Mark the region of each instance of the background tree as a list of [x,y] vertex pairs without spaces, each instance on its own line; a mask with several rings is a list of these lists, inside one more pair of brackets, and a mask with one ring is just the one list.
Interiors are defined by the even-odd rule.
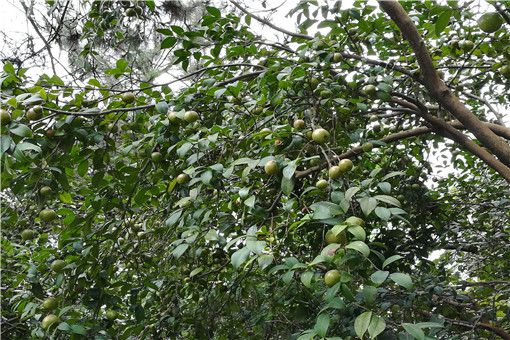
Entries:
[[[509,11],[502,3],[456,2],[380,2],[377,6],[360,1],[343,8],[339,2],[300,1],[289,14],[298,23],[295,31],[279,27],[269,14],[279,9],[252,10],[253,3],[232,1],[187,6],[172,2],[48,2],[45,26],[37,11],[38,5],[21,4],[43,45],[46,59],[58,63],[51,46],[69,49],[69,74],[42,74],[36,79],[27,76],[27,62],[37,64],[33,49],[6,57],[1,78],[2,292],[2,336],[9,338],[282,338],[377,338],[382,339],[509,338],[509,234],[510,130],[506,127],[510,84]],[[281,41],[271,41],[259,32],[271,29],[281,35]],[[178,75],[160,80],[168,71]]]

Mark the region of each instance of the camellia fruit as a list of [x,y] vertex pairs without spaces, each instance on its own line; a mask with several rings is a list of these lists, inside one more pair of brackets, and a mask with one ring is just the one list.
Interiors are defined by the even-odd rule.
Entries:
[[366,94],[364,95],[372,96],[376,94],[376,87],[374,85],[370,84],[365,86],[364,86],[362,90],[362,93]]
[[154,163],[159,163],[162,159],[163,156],[162,155],[160,152],[152,152],[151,157],[151,158]]
[[342,245],[346,243],[346,236],[344,232],[343,231],[335,235],[331,229],[326,233],[325,238],[325,240],[327,244],[331,244],[335,243],[338,244],[342,244]]
[[63,260],[56,260],[52,262],[51,266],[51,270],[57,273],[58,273],[62,272],[65,266],[66,266],[66,262]]
[[107,309],[106,314],[107,319],[111,320],[115,320],[118,316],[118,315],[117,311],[113,310],[108,310]]
[[189,181],[189,177],[188,175],[183,173],[183,174],[178,175],[176,180],[178,184],[183,184]]
[[333,166],[328,169],[329,178],[333,180],[340,178],[343,173],[340,167],[338,166]]
[[499,69],[501,73],[505,78],[510,79],[510,65],[505,65],[503,66]]
[[327,286],[330,287],[334,286],[336,284],[340,281],[341,275],[339,271],[337,270],[329,270],[324,276],[324,281]]
[[300,119],[296,119],[295,121],[294,119],[293,125],[294,129],[299,130],[300,130],[304,129],[306,125],[304,120]]
[[491,33],[495,32],[500,29],[504,22],[503,19],[499,13],[495,12],[489,12],[491,13],[486,13],[481,16],[477,21],[479,28],[483,31],[487,33]]
[[199,118],[199,116],[197,112],[195,111],[186,111],[184,115],[184,120],[189,123],[192,123],[198,120]]
[[309,82],[312,89],[316,89],[320,82],[318,78],[313,77],[309,79]]
[[129,104],[129,103],[133,103],[135,101],[135,97],[134,93],[130,92],[126,92],[128,93],[124,93],[121,98],[123,102]]
[[463,40],[459,42],[459,46],[463,51],[467,52],[473,49],[474,47],[474,43],[472,41],[468,40]]
[[319,189],[324,189],[328,187],[328,181],[323,179],[321,179],[316,182],[316,187]]
[[39,213],[39,217],[45,222],[50,222],[57,218],[57,215],[55,211],[51,209],[44,209]]
[[365,152],[370,152],[373,148],[373,144],[369,142],[367,142],[362,145],[362,150]]
[[343,58],[342,54],[337,52],[333,54],[333,62],[337,63],[343,60]]
[[48,297],[43,301],[42,305],[41,305],[44,310],[52,310],[58,307],[58,302],[56,298],[54,297]]
[[48,196],[52,194],[52,190],[51,187],[48,186],[44,186],[40,188],[39,193],[44,196]]
[[41,324],[42,328],[46,330],[48,329],[54,324],[58,322],[59,322],[59,318],[55,315],[53,314],[49,314],[42,320]]
[[364,220],[358,217],[354,216],[351,216],[345,220],[344,223],[346,224],[353,225],[357,225],[363,227],[365,224]]
[[312,140],[316,142],[317,143],[322,144],[326,142],[329,138],[330,135],[328,131],[322,128],[317,128],[319,129],[315,129],[312,133]]
[[177,116],[175,111],[170,111],[169,113],[168,111],[167,118],[168,118],[170,122],[178,122],[179,118]]
[[34,231],[30,229],[26,229],[21,232],[21,237],[23,241],[34,239],[36,235],[35,231]]
[[30,121],[32,121],[37,120],[42,118],[42,113],[39,113],[34,110],[34,108],[31,108],[26,111],[26,118]]
[[0,125],[3,126],[4,126],[10,123],[12,118],[11,119],[11,114],[7,111],[3,109],[0,109]]
[[266,174],[273,175],[277,174],[278,172],[279,171],[277,162],[273,160],[270,160],[265,164],[264,169],[266,173]]
[[342,173],[345,173],[349,171],[353,168],[353,162],[349,159],[343,159],[339,162],[338,166],[339,166]]

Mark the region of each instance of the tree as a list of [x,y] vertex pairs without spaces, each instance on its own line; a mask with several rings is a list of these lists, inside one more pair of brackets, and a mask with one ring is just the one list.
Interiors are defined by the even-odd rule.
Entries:
[[[285,30],[247,4],[231,0],[227,3],[207,3],[195,22],[159,20],[169,2],[84,2],[73,27],[85,30],[77,45],[83,58],[100,59],[86,42],[101,41],[105,59],[89,70],[75,63],[70,75],[40,74],[39,79],[28,78],[26,66],[5,62],[1,79],[2,97],[2,335],[8,338],[261,338],[376,338],[381,339],[474,338],[510,338],[509,300],[510,168],[510,130],[504,125],[509,111],[510,13],[500,2],[379,2],[378,7],[359,1],[345,9],[337,2],[300,1],[289,14],[298,22],[296,31]],[[60,41],[59,22],[68,22],[73,3],[50,3],[60,21],[45,30],[30,16],[51,60],[51,45]],[[167,56],[173,67],[142,55],[143,49],[129,43],[135,37],[155,40],[153,56]],[[259,26],[280,33],[283,39],[276,43],[259,34]],[[184,72],[169,81],[157,82],[158,76],[177,67]],[[476,22],[485,11],[498,22]],[[34,11],[24,4],[28,16]]]

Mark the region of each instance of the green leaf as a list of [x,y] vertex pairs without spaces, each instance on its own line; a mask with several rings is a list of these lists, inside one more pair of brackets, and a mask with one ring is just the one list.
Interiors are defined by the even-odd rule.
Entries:
[[354,329],[357,336],[362,339],[368,328],[370,324],[372,313],[371,311],[366,311],[358,316],[355,320],[354,325]]
[[172,255],[176,258],[180,258],[189,247],[189,244],[184,243],[179,245],[173,250]]
[[290,195],[292,192],[294,188],[294,181],[292,178],[282,177],[281,182],[281,188],[283,193],[287,195]]
[[252,195],[244,201],[244,204],[249,207],[252,208],[255,206],[255,202],[256,198],[254,195]]
[[438,19],[435,24],[435,35],[439,37],[440,35],[448,25],[449,22],[452,14],[453,13],[451,9],[447,9],[439,15]]
[[327,219],[343,214],[343,211],[339,205],[330,202],[326,202],[321,202],[315,203],[310,206],[313,212],[314,210],[313,218],[316,219]]
[[177,43],[177,39],[173,37],[168,37],[164,39],[161,44],[161,49],[167,49],[172,47]]
[[156,111],[161,114],[166,114],[168,111],[168,104],[164,101],[160,101],[162,102],[158,102],[155,106]]
[[386,259],[383,263],[382,267],[383,269],[388,265],[398,260],[403,258],[402,256],[398,255],[394,255]]
[[360,226],[356,225],[357,226],[350,226],[348,229],[349,232],[354,236],[356,240],[363,241],[365,241],[366,237],[366,233],[364,229]]
[[385,195],[377,195],[373,197],[378,200],[395,206],[399,207],[401,206],[399,201],[395,198],[391,196]]
[[387,182],[380,182],[378,185],[381,190],[385,193],[390,193],[391,191],[391,184]]
[[40,153],[42,152],[42,149],[38,146],[34,144],[27,142],[23,142],[16,145],[16,149],[15,150],[23,151],[30,150]]
[[268,267],[273,262],[274,258],[274,256],[269,254],[263,254],[258,257],[259,268],[264,269]]
[[360,241],[354,241],[345,246],[345,248],[350,249],[356,250],[357,251],[364,255],[366,257],[368,257],[370,253],[370,249],[369,248],[364,242]]
[[387,271],[375,271],[370,277],[371,281],[378,285],[382,284],[387,278],[389,276],[389,272]]
[[376,315],[373,315],[371,319],[370,324],[368,328],[368,331],[371,339],[375,339],[378,335],[382,333],[386,327],[385,319],[381,317]]
[[413,324],[407,323],[403,323],[402,325],[403,327],[406,331],[408,333],[416,339],[421,340],[425,340],[425,335],[421,328]]
[[221,13],[219,9],[214,7],[208,6],[207,5],[206,9],[209,13],[215,17],[221,17]]
[[315,332],[321,337],[325,337],[330,323],[330,316],[327,314],[320,314],[317,319],[316,323],[314,327]]
[[166,227],[170,227],[174,225],[179,219],[182,213],[182,209],[178,209],[180,210],[177,210],[171,215],[169,217],[165,222]]
[[74,334],[86,335],[87,331],[88,330],[84,327],[80,325],[76,324],[72,325],[71,326],[71,332],[76,333]]
[[410,289],[413,287],[413,283],[411,278],[408,274],[402,273],[393,273],[391,274],[390,275],[390,279],[399,285],[405,288]]
[[238,250],[232,254],[231,258],[231,262],[235,269],[239,268],[241,264],[245,262],[248,257],[250,253],[250,249],[247,247],[243,247]]
[[18,136],[23,137],[30,137],[32,136],[32,132],[30,128],[28,126],[21,124],[17,124],[16,126],[11,129],[10,130],[11,133]]
[[375,198],[369,197],[365,197],[358,199],[359,204],[360,202],[360,206],[365,216],[368,216],[376,207],[377,206],[377,202]]
[[301,281],[305,287],[310,288],[311,284],[311,281],[314,275],[315,274],[311,271],[306,271],[302,273],[300,277]]
[[384,207],[378,207],[375,209],[375,213],[381,220],[386,221],[390,220],[391,214],[390,210]]

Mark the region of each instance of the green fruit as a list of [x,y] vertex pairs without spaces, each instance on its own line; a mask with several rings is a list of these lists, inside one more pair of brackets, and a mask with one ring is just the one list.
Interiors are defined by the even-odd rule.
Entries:
[[12,119],[10,113],[7,111],[3,109],[0,109],[0,125],[3,126],[4,126],[10,123]]
[[107,310],[106,313],[106,318],[110,320],[115,320],[118,316],[118,315],[117,311],[113,310]]
[[329,138],[330,135],[328,131],[322,128],[317,128],[319,129],[315,129],[312,133],[312,139],[317,143],[322,144],[326,142]]
[[52,310],[58,307],[58,302],[56,298],[54,297],[48,297],[43,301],[42,305],[41,305],[44,310]]
[[264,128],[260,130],[260,133],[266,136],[267,135],[271,133],[272,132],[271,129],[267,128]]
[[59,319],[56,315],[52,314],[48,314],[42,321],[41,324],[43,329],[49,329],[52,325],[57,323],[58,321],[59,323]]
[[459,46],[463,51],[467,52],[473,49],[474,47],[474,43],[472,41],[468,40],[462,40],[461,42],[460,40]]
[[340,178],[343,173],[340,167],[338,166],[331,166],[328,171],[329,177],[332,181],[333,180]]
[[328,187],[328,185],[329,185],[327,180],[322,179],[318,181],[317,181],[315,186],[319,189],[324,189]]
[[334,244],[332,243],[341,244],[345,244],[347,240],[346,237],[345,232],[343,232],[343,231],[336,235],[334,234],[332,230],[328,230],[328,231],[325,236],[325,240],[327,244]]
[[42,118],[42,114],[37,112],[32,108],[31,108],[26,111],[26,118],[30,121],[32,121],[37,120]]
[[353,168],[353,162],[349,159],[343,159],[339,162],[338,166],[339,166],[342,173],[345,173],[349,171]]
[[316,89],[320,82],[318,78],[313,77],[309,79],[309,82],[312,89]]
[[121,98],[123,102],[129,104],[129,103],[133,103],[135,101],[135,97],[134,93],[130,92],[126,92],[128,93],[124,93]]
[[125,15],[129,17],[133,17],[137,15],[137,13],[135,9],[133,8],[128,8],[127,10],[126,8]]
[[62,272],[65,266],[66,266],[66,262],[63,260],[56,260],[52,262],[51,266],[51,270],[57,273],[58,273]]
[[501,73],[505,78],[510,79],[510,65],[505,65],[503,66],[499,69]]
[[300,130],[304,129],[306,125],[304,120],[300,119],[296,119],[295,121],[294,119],[293,125],[294,129],[299,130]]
[[411,189],[417,190],[421,188],[420,184],[416,183],[413,183],[411,187],[413,188]]
[[43,209],[39,214],[40,219],[44,221],[45,222],[50,222],[57,218],[57,215],[55,211],[51,209]]
[[343,60],[343,57],[341,53],[334,53],[332,58],[333,62],[337,63]]
[[365,152],[370,152],[373,148],[373,144],[369,142],[367,142],[362,145],[362,150]]
[[178,175],[176,180],[178,184],[183,184],[188,182],[190,178],[189,177],[188,175],[183,173],[183,174]]
[[377,90],[375,86],[370,84],[365,86],[364,86],[362,90],[362,93],[366,94],[364,95],[372,96],[376,94],[376,90]]
[[274,175],[278,174],[279,170],[277,162],[273,160],[270,160],[265,164],[264,169],[267,175]]
[[341,275],[339,271],[337,270],[330,270],[324,275],[324,279],[325,283],[328,287],[331,287],[338,283],[340,281]]
[[159,152],[152,152],[151,157],[152,161],[155,163],[159,163],[162,159],[163,157],[161,153]]
[[351,216],[344,221],[345,224],[356,225],[363,227],[365,225],[365,221],[362,219],[358,217],[354,216]]
[[184,115],[184,120],[189,123],[192,123],[198,120],[199,118],[199,116],[197,112],[195,111],[186,111]]
[[178,122],[179,120],[179,118],[177,116],[175,111],[170,111],[169,113],[168,111],[167,118],[168,118],[170,122]]
[[136,6],[135,5],[134,10],[137,15],[141,15],[143,11],[143,10],[140,6]]
[[491,13],[486,13],[481,16],[477,21],[479,28],[483,31],[487,33],[491,33],[495,32],[500,29],[504,22],[503,19],[499,13],[495,12],[489,12]]
[[369,121],[372,122],[378,121],[378,119],[379,119],[377,115],[372,115],[369,117]]
[[36,237],[36,232],[30,229],[26,229],[22,231],[21,236],[21,237],[23,241],[30,240]]
[[52,190],[51,187],[47,186],[44,186],[40,188],[39,193],[43,196],[49,196],[52,194]]

